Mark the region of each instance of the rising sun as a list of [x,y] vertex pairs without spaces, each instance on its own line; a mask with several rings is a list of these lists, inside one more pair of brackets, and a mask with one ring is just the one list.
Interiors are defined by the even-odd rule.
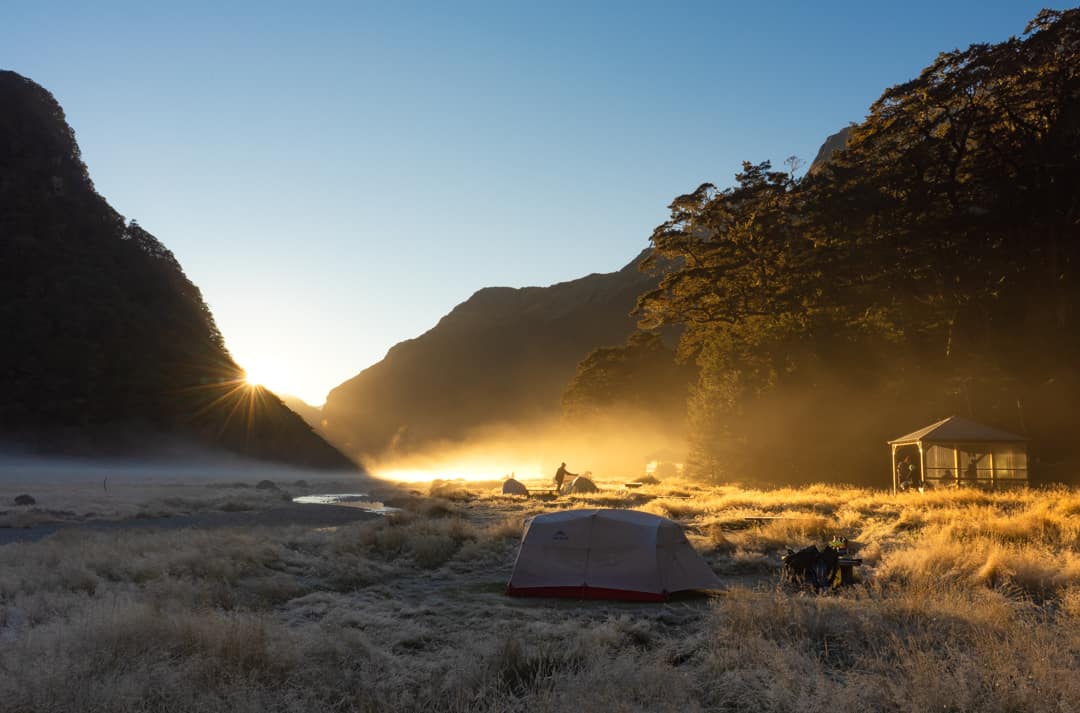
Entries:
[[245,376],[244,380],[248,387],[256,387],[265,386],[265,380],[258,372],[254,372],[250,370],[245,370]]
[[275,364],[257,364],[254,368],[244,367],[244,383],[249,389],[264,388],[276,392],[282,388],[282,384],[288,381],[287,375],[282,372]]
[[288,368],[292,365],[285,363],[280,363],[271,359],[263,359],[256,362],[251,359],[251,365],[242,362],[244,370],[243,383],[247,388],[252,389],[259,387],[267,389],[279,396],[286,394],[297,396],[301,393],[311,392],[311,389],[304,390],[297,386],[297,372]]

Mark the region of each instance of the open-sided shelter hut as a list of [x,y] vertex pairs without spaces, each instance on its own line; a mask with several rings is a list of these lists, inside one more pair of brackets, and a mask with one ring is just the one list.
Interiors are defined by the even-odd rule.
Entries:
[[[1027,441],[1025,437],[954,416],[935,423],[889,442],[892,454],[893,491],[907,487],[944,487],[954,485],[974,486],[995,489],[1023,486],[1028,483]],[[914,456],[915,475],[910,482],[904,483],[898,471],[898,460],[905,451]]]

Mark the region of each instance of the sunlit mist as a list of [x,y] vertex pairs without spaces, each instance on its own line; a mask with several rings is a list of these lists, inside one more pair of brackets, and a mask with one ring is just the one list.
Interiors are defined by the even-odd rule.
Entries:
[[598,418],[571,425],[554,418],[546,422],[534,422],[519,428],[507,425],[476,429],[467,441],[433,444],[422,452],[362,458],[366,467],[376,478],[398,482],[418,482],[460,479],[471,481],[500,480],[511,474],[521,481],[551,480],[562,461],[572,473],[591,473],[594,477],[605,480],[635,479],[645,474],[647,464],[658,459],[679,461],[675,454],[685,453],[685,444],[675,435],[663,432],[662,423],[625,410],[611,420]]
[[435,480],[451,480],[484,481],[499,480],[513,473],[517,479],[536,479],[545,477],[538,462],[525,464],[512,464],[504,468],[496,468],[489,464],[450,463],[445,465],[434,465],[424,468],[399,468],[375,469],[372,474],[381,479],[393,482],[427,482]]

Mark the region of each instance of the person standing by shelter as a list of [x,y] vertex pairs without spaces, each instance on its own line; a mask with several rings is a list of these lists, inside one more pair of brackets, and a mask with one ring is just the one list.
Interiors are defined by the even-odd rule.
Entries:
[[556,491],[561,493],[564,481],[567,475],[575,477],[578,474],[569,472],[566,468],[566,463],[562,462],[559,468],[558,468],[554,477],[554,481],[556,486]]
[[897,466],[897,480],[898,486],[901,491],[905,491],[920,484],[916,482],[916,468],[912,461],[910,454],[906,454]]
[[968,465],[965,471],[965,480],[967,485],[972,486],[976,485],[978,482],[978,456],[973,454],[970,457]]

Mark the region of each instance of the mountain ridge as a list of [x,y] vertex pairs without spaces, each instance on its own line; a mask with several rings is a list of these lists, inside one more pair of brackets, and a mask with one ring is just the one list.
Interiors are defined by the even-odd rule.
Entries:
[[306,467],[355,469],[355,465],[317,435],[271,391],[245,384],[243,370],[234,362],[199,289],[186,276],[170,250],[135,221],[126,221],[96,190],[63,109],[49,91],[13,71],[0,71],[0,218],[0,331],[17,347],[0,351],[0,374],[7,392],[0,404],[0,427],[4,441],[42,453],[139,454],[140,445],[180,438],[213,450]]
[[[331,390],[319,414],[305,416],[323,435],[355,457],[406,454],[438,442],[463,440],[471,430],[505,422],[518,426],[539,421],[561,412],[560,398],[574,376],[577,365],[596,349],[621,345],[637,326],[629,314],[639,296],[657,286],[659,276],[643,273],[639,267],[652,250],[646,247],[632,260],[616,271],[591,274],[545,286],[488,286],[479,289],[440,318],[436,325],[422,334],[393,345],[382,359]],[[498,349],[498,330],[507,330],[504,341],[522,340],[532,349],[542,348],[544,339],[550,340],[556,362],[543,367],[527,355],[496,362],[487,354]],[[825,139],[809,170],[821,170],[846,145],[850,125]],[[460,423],[451,423],[433,414],[464,409]],[[519,399],[520,407],[508,407],[498,400]],[[572,325],[570,339],[562,339],[559,331]],[[475,393],[484,389],[494,392],[490,398]],[[450,355],[445,362],[437,357],[439,353]]]
[[592,274],[547,286],[483,287],[448,312],[427,332],[392,346],[383,359],[331,390],[322,411],[325,435],[349,454],[379,455],[390,451],[409,452],[435,442],[464,439],[473,429],[504,423],[521,424],[559,414],[561,395],[579,363],[595,347],[620,345],[637,327],[630,314],[639,294],[656,284],[656,278],[637,268],[647,250],[616,272]]

